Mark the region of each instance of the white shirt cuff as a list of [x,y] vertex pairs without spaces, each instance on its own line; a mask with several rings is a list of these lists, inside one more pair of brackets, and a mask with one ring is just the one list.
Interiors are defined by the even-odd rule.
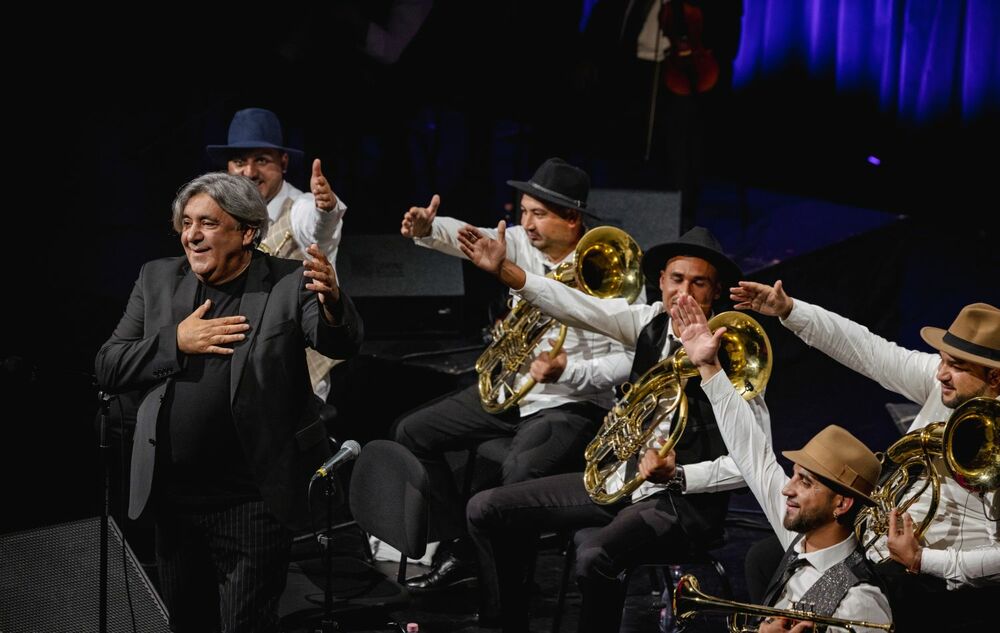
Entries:
[[949,561],[949,556],[947,550],[935,550],[925,547],[921,551],[920,572],[936,577],[943,578]]

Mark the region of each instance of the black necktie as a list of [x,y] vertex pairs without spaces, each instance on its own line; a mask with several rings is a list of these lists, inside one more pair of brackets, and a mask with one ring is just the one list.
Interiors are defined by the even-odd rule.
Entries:
[[669,338],[669,345],[667,349],[667,353],[663,356],[666,358],[673,355],[682,345],[681,341],[675,337],[671,336]]
[[785,565],[784,569],[780,576],[776,574],[766,592],[763,602],[764,606],[772,606],[777,599],[788,582],[798,569],[808,564],[808,561],[792,550],[790,556],[786,555],[783,561]]

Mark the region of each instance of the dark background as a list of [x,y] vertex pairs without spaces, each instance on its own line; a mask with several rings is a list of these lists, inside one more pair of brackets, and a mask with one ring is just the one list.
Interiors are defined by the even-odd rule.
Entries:
[[[169,222],[169,204],[181,184],[210,168],[204,145],[223,142],[232,112],[249,105],[271,108],[281,116],[289,143],[323,159],[325,172],[349,205],[344,234],[395,233],[405,209],[439,191],[446,202],[441,212],[481,224],[494,224],[512,199],[505,178],[526,178],[543,158],[558,154],[589,168],[596,186],[616,186],[594,140],[604,121],[593,119],[584,77],[578,71],[583,49],[580,2],[440,2],[397,64],[382,67],[359,55],[330,7],[194,8],[154,6],[111,14],[75,8],[7,27],[23,31],[25,45],[4,44],[7,120],[7,298],[0,350],[4,363],[3,487],[9,503],[0,530],[24,528],[96,513],[98,506],[92,358],[119,318],[141,263],[181,252]],[[889,248],[834,254],[819,267],[765,271],[760,275],[798,274],[797,290],[808,298],[866,297],[863,311],[850,299],[835,307],[910,345],[921,345],[915,331],[922,324],[947,325],[963,304],[980,300],[997,303],[996,150],[1000,120],[995,103],[971,120],[948,112],[933,120],[913,123],[875,108],[871,95],[837,92],[833,78],[812,76],[792,62],[765,78],[739,88],[731,98],[723,133],[710,134],[705,186],[768,189],[909,216]],[[875,424],[887,395],[878,388],[808,356],[832,376],[791,370],[776,375],[774,390],[789,394],[784,411],[809,417],[808,425],[787,435],[789,443],[856,406]],[[481,299],[492,282],[466,268],[471,305],[461,335],[473,337],[486,320]],[[869,282],[871,267],[884,259],[893,262],[890,289]],[[428,389],[408,383],[395,407],[415,406]],[[698,220],[723,224],[735,219],[724,207],[702,212]],[[390,410],[366,414],[369,433],[388,426]],[[306,186],[305,165],[290,172],[292,183]],[[877,168],[863,160],[875,147],[884,163]],[[838,391],[816,398],[817,382]],[[127,28],[82,27],[125,22]],[[797,231],[794,224],[770,230]]]

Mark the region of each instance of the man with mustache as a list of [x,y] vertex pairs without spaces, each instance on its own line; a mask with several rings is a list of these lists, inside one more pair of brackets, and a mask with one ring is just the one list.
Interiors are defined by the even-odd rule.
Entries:
[[[926,343],[937,350],[936,354],[906,349],[871,332],[865,327],[818,306],[787,295],[780,279],[773,286],[744,280],[730,290],[737,307],[781,318],[781,323],[809,345],[922,407],[909,429],[912,433],[932,423],[948,420],[955,409],[973,397],[1000,398],[1000,309],[982,302],[964,306],[948,329],[924,326],[920,333]],[[902,517],[895,517],[887,535],[879,539],[869,551],[869,557],[879,562],[878,571],[885,579],[899,632],[931,630],[973,630],[988,621],[990,610],[985,607],[1000,598],[1000,539],[997,534],[1000,500],[994,491],[978,495],[964,488],[948,475],[940,457],[932,462],[941,474],[940,503],[921,541],[915,538],[913,516],[920,520],[927,515],[932,491],[929,486]],[[903,496],[908,499],[921,482],[914,482]]]
[[[663,419],[645,450],[621,465],[605,485],[612,494],[630,480],[632,467],[647,480],[629,496],[609,505],[596,504],[589,496],[580,473],[551,476],[483,491],[470,500],[467,510],[470,531],[478,547],[481,566],[495,566],[498,584],[481,593],[484,610],[497,607],[489,603],[498,599],[504,633],[522,633],[528,630],[527,575],[535,536],[546,530],[576,530],[576,577],[582,593],[580,632],[613,633],[619,629],[625,589],[617,577],[626,568],[648,559],[656,549],[663,555],[685,556],[720,537],[728,505],[728,491],[745,485],[737,466],[727,454],[710,405],[694,377],[687,382],[688,416],[686,429],[673,451],[660,458],[660,439],[668,435],[673,420]],[[458,232],[462,251],[478,267],[492,273],[523,298],[567,324],[604,334],[636,350],[628,382],[635,383],[642,374],[680,347],[679,330],[667,311],[682,297],[690,297],[708,317],[728,280],[740,278],[740,267],[724,254],[718,240],[706,229],[696,226],[675,241],[652,247],[642,258],[645,276],[658,279],[663,299],[651,305],[631,305],[622,300],[590,297],[520,268],[507,257],[505,224],[498,225],[495,238],[469,225]],[[769,426],[760,432],[769,437]]]
[[[206,149],[212,159],[225,166],[229,174],[245,176],[253,181],[267,205],[269,227],[261,242],[261,249],[277,257],[305,260],[308,246],[315,243],[330,262],[336,267],[336,256],[342,233],[343,217],[348,207],[333,191],[322,171],[320,159],[314,159],[311,168],[309,193],[304,193],[284,179],[292,159],[301,160],[304,152],[284,145],[281,122],[273,112],[260,108],[246,108],[235,113],[229,127],[227,145],[209,145]],[[328,398],[330,389],[329,371],[337,363],[309,348],[307,356],[314,392],[323,402]]]
[[[396,424],[394,439],[410,449],[426,466],[436,496],[431,503],[433,534],[443,542],[432,572],[409,580],[406,585],[415,593],[470,583],[477,576],[473,551],[465,535],[465,505],[443,456],[446,451],[472,448],[491,438],[512,437],[511,446],[501,465],[500,479],[505,484],[578,469],[584,450],[613,401],[613,387],[626,375],[632,358],[619,343],[605,337],[570,326],[561,350],[556,354],[543,342],[540,353],[519,369],[514,388],[520,388],[530,376],[538,383],[513,407],[495,414],[483,410],[477,385],[436,400],[402,417]],[[563,263],[574,261],[575,248],[591,222],[597,219],[587,205],[591,179],[585,171],[556,157],[546,160],[528,181],[508,180],[508,185],[520,192],[520,225],[511,229],[507,245],[510,258],[534,273],[545,275]],[[435,195],[427,207],[411,207],[402,219],[401,234],[419,245],[461,257],[458,234],[465,222],[437,215],[440,197]],[[582,292],[554,282],[581,296]],[[481,583],[486,575],[488,570],[478,574]]]

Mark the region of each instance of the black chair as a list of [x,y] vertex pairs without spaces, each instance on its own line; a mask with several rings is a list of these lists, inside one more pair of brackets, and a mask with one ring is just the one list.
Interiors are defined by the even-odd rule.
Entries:
[[[361,536],[367,560],[354,556],[337,557],[331,567],[333,575],[330,585],[333,595],[332,614],[341,631],[378,628],[384,625],[395,631],[406,630],[390,614],[412,604],[412,598],[405,586],[407,559],[419,559],[425,553],[429,521],[428,497],[429,483],[425,468],[410,451],[398,443],[386,440],[374,440],[364,445],[351,473],[349,487],[349,507],[354,520],[333,527],[333,534]],[[377,568],[368,544],[367,534],[374,536],[401,553],[396,579],[389,578]],[[289,584],[325,587],[321,560],[312,560],[294,564]],[[301,630],[304,624],[323,616],[323,608],[292,612],[282,620],[285,630]],[[365,535],[356,534],[359,528]]]
[[425,554],[429,520],[428,500],[429,482],[425,468],[410,451],[398,443],[387,440],[373,440],[364,446],[352,473],[350,485],[349,505],[355,521],[361,529],[398,550],[401,554],[396,582],[403,583],[406,578],[407,559],[419,559]]

